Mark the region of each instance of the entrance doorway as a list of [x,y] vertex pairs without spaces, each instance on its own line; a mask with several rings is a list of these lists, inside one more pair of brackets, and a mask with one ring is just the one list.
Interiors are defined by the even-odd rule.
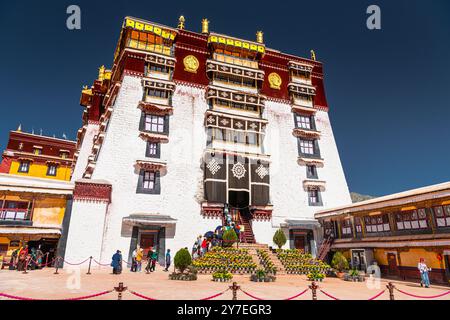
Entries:
[[245,191],[229,191],[228,203],[229,203],[231,207],[238,208],[244,208],[249,206],[249,192]]
[[395,253],[389,253],[387,254],[388,266],[388,275],[393,276],[397,276],[399,271],[397,263],[397,258]]
[[153,233],[141,233],[140,235],[139,244],[142,249],[143,249],[144,257],[145,258],[147,257],[149,250],[155,246],[156,244],[156,235],[158,234],[151,232]]
[[365,250],[352,250],[352,258],[351,262],[352,268],[355,268],[360,271],[365,271],[367,267],[366,259]]

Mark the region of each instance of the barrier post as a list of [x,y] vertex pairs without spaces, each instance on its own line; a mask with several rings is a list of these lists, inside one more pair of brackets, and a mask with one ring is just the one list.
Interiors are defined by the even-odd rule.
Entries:
[[59,265],[59,261],[60,257],[56,257],[55,260],[55,265],[56,269],[54,273],[55,274],[60,274],[58,273]]
[[89,264],[88,269],[87,275],[90,275],[91,274],[90,269],[91,271],[91,266],[92,258],[94,257],[90,256]]
[[395,285],[391,282],[389,282],[387,286],[386,284],[387,289],[389,290],[390,296],[390,300],[395,300],[394,293]]
[[45,266],[48,267],[48,263],[49,253],[48,251],[46,254],[46,259]]
[[317,300],[317,294],[318,284],[317,286],[316,282],[311,282],[313,283],[309,286],[309,290],[310,288],[312,292],[312,300],[315,301]]
[[238,286],[236,282],[233,282],[232,286],[228,287],[232,290],[233,297],[232,295],[232,300],[237,300],[237,290],[241,289],[240,288],[240,286]]
[[122,300],[122,292],[126,291],[127,289],[128,288],[123,286],[123,282],[120,282],[118,286],[119,287],[114,287],[114,289],[117,293],[118,291],[118,299],[116,300]]

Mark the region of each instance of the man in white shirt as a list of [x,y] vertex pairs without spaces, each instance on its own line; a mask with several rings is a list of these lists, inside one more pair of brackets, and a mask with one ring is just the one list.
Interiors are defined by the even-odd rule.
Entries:
[[418,268],[420,272],[421,278],[421,286],[425,285],[426,288],[429,288],[430,284],[429,275],[429,271],[431,271],[431,268],[428,268],[425,262],[425,260],[424,258],[420,258],[420,260],[418,264]]

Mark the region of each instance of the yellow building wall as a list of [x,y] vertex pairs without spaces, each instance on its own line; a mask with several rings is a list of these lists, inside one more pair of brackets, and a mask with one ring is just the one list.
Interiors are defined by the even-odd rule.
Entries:
[[58,166],[56,176],[48,176],[47,173],[48,166],[44,164],[32,163],[30,164],[29,173],[24,173],[18,172],[19,167],[21,162],[13,160],[11,164],[9,173],[11,174],[35,177],[69,181],[71,174],[71,168],[66,166]]
[[[62,224],[65,212],[66,202],[67,201],[65,197],[45,197],[45,195],[41,195],[35,201],[32,220],[34,225],[60,225]],[[17,247],[10,247],[9,245],[12,240],[18,240],[16,236],[12,239],[0,234],[0,244],[8,244],[8,250],[6,256],[10,256]],[[30,199],[21,198],[19,195],[11,195],[4,198],[7,201],[30,201]],[[21,244],[23,244],[23,240],[20,236]]]
[[406,252],[400,252],[401,266],[417,267],[420,258],[424,258],[426,263],[429,268],[439,269],[443,268],[442,263],[438,260],[437,256],[437,252],[431,252],[424,249],[417,248],[413,248]]
[[62,224],[65,212],[66,200],[65,198],[47,198],[43,199],[36,200],[33,212],[33,223],[41,225],[42,224],[54,225],[58,224]]
[[[397,258],[397,263],[399,266],[410,267],[417,267],[419,262],[420,258],[424,258],[426,263],[429,268],[438,269],[443,269],[443,264],[437,259],[437,252],[431,252],[421,248],[412,248],[407,251],[403,252],[396,252]],[[374,257],[379,265],[388,265],[387,254],[389,252],[394,252],[397,250],[387,249],[374,249]]]

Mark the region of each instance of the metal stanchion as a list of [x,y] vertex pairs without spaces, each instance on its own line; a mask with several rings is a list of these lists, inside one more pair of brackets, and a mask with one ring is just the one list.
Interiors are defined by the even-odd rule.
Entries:
[[389,282],[386,286],[389,291],[390,296],[390,300],[395,300],[394,293],[395,285],[391,282]]
[[122,292],[126,291],[127,289],[127,287],[124,287],[123,282],[120,282],[118,286],[119,287],[114,287],[114,289],[117,293],[118,291],[118,299],[116,300],[122,300]]
[[55,260],[55,265],[56,269],[54,273],[55,274],[60,274],[58,273],[59,265],[59,261],[60,257],[56,257]]
[[311,282],[313,283],[309,286],[309,290],[310,288],[312,292],[312,300],[317,300],[317,294],[318,284],[317,286],[316,282]]
[[237,285],[237,282],[233,282],[232,286],[228,287],[232,290],[233,298],[232,296],[232,300],[237,300],[237,290],[241,289],[239,288],[241,287]]
[[91,263],[93,258],[91,255],[90,257],[88,269],[87,275],[90,275],[91,273],[90,271],[91,267]]

